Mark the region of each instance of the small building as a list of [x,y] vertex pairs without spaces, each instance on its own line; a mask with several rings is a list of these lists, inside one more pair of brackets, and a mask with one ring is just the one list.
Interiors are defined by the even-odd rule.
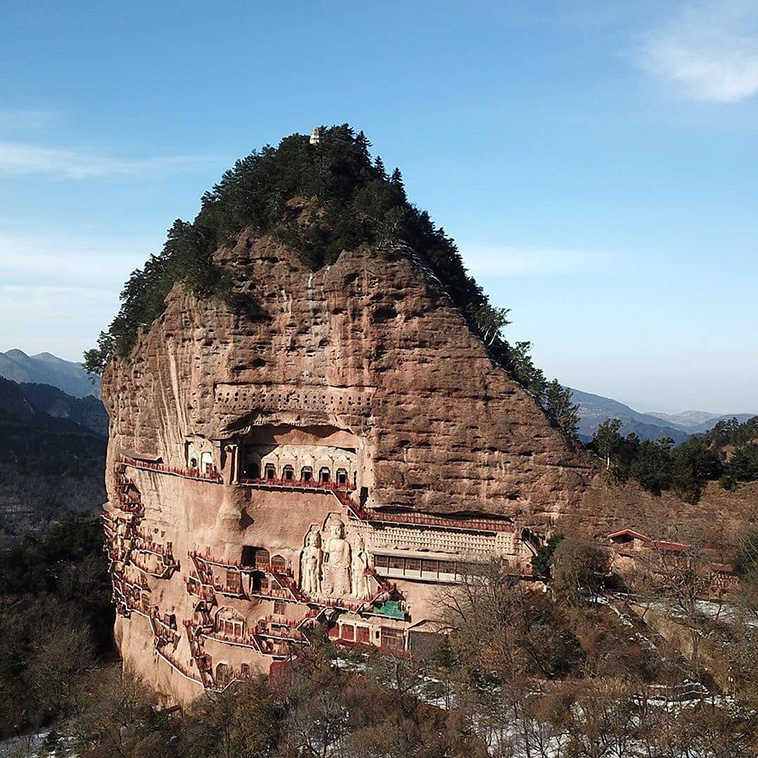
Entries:
[[674,552],[679,553],[686,552],[687,546],[683,543],[655,540],[641,533],[631,529],[624,529],[608,535],[608,538],[619,555],[632,558],[634,554],[644,550],[656,550],[664,552]]

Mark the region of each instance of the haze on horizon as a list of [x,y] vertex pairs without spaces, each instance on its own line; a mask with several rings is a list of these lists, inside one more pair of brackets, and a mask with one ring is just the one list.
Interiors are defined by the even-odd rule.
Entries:
[[174,218],[194,218],[201,196],[237,158],[293,132],[344,121],[365,132],[388,167],[400,166],[410,198],[457,240],[467,265],[497,305],[512,308],[508,339],[533,341],[535,363],[566,385],[619,400],[641,411],[755,412],[758,378],[755,215],[758,102],[758,3],[733,0],[698,2],[548,2],[533,6],[512,2],[389,2],[370,8],[344,2],[263,5],[136,2],[122,8],[92,3],[69,6],[9,1],[0,10],[3,72],[0,99],[0,350],[46,351],[77,361],[118,310],[118,294],[129,273],[160,247]]

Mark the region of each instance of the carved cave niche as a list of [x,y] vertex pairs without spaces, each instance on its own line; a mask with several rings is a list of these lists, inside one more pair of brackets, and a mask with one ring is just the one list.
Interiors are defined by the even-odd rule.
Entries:
[[253,567],[261,569],[267,569],[270,565],[270,555],[268,550],[264,547],[252,545],[246,545],[242,547],[241,560],[242,566]]
[[185,465],[189,470],[212,476],[216,471],[216,467],[213,452],[211,448],[211,442],[203,438],[195,436],[190,439],[185,440]]
[[243,455],[241,477],[244,480],[256,480],[260,479],[261,471],[261,462],[260,457],[257,453],[247,452]]
[[241,592],[241,575],[239,571],[234,569],[227,569],[225,573],[225,584],[232,592]]
[[255,572],[251,578],[251,586],[252,592],[260,594],[265,594],[268,592],[270,584],[268,576],[262,572]]
[[245,631],[245,621],[243,616],[239,612],[232,608],[226,606],[219,609],[216,615],[214,627],[216,631],[227,636],[240,638],[244,637]]
[[202,452],[200,459],[200,470],[204,475],[211,476],[215,474],[216,470],[212,452]]
[[239,447],[237,479],[250,482],[262,479],[266,481],[318,482],[329,483],[337,480],[337,471],[344,470],[340,475],[341,487],[357,487],[358,481],[362,476],[362,464],[364,440],[349,430],[331,426],[257,425],[249,414],[228,426],[225,430]]

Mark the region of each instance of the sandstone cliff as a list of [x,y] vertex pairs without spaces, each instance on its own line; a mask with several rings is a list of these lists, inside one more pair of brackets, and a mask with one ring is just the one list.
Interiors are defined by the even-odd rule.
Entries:
[[248,423],[327,425],[350,430],[366,440],[367,470],[365,505],[369,508],[408,508],[437,513],[493,513],[540,521],[578,504],[592,474],[590,457],[570,442],[551,424],[534,399],[496,364],[432,275],[405,249],[362,249],[343,253],[335,264],[311,272],[287,246],[266,237],[256,239],[246,232],[234,245],[219,250],[217,260],[234,271],[235,279],[256,305],[254,315],[235,314],[215,300],[200,301],[178,284],[170,294],[166,311],[140,340],[130,361],[113,361],[103,379],[103,395],[111,417],[111,454],[127,448],[159,456],[172,466],[184,465],[187,435],[219,438]]
[[[486,346],[478,334],[497,334],[498,314],[464,269],[455,245],[406,199],[399,174],[390,178],[369,160],[366,142],[344,127],[315,144],[298,135],[239,164],[206,199],[195,223],[174,225],[163,256],[149,261],[141,278],[131,280],[121,313],[101,342],[108,360],[101,393],[110,417],[105,525],[117,613],[116,637],[125,661],[170,699],[187,700],[288,659],[309,642],[307,630],[318,622],[341,644],[371,646],[394,655],[412,653],[434,620],[434,594],[446,585],[460,581],[461,564],[499,557],[513,574],[529,575],[531,555],[547,532],[579,530],[599,537],[628,526],[666,532],[693,512],[630,487],[606,488],[596,459],[564,434],[545,412],[547,381],[532,368],[515,378],[514,352],[502,338]],[[523,387],[538,387],[539,399]]]

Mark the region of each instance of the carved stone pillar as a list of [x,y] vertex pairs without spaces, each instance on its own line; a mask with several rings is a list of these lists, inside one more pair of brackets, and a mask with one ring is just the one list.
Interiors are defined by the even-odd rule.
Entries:
[[222,473],[224,480],[231,484],[239,484],[239,446],[235,443],[229,443],[224,446],[225,458],[223,465],[223,469]]

